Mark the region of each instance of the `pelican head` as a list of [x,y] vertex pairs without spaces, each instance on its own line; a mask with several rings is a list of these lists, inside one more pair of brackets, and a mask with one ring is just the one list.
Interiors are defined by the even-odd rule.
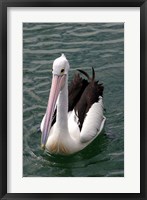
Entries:
[[52,71],[53,75],[55,75],[61,76],[67,74],[70,67],[68,61],[63,53],[59,58],[55,59],[53,63],[53,73]]
[[41,147],[44,149],[48,138],[51,126],[53,114],[54,114],[55,107],[58,96],[61,90],[63,89],[66,82],[66,77],[68,73],[68,71],[70,67],[68,61],[63,53],[59,58],[55,59],[53,63],[53,68],[52,75],[53,73],[52,80],[52,81],[50,93],[47,107],[46,112],[45,121],[42,134],[41,141]]

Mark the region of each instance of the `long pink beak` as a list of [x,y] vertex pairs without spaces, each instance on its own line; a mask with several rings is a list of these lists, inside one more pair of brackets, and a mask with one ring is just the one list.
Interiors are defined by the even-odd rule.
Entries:
[[53,75],[51,88],[49,98],[47,107],[45,120],[42,134],[41,141],[41,146],[44,150],[45,148],[45,147],[49,134],[51,127],[52,119],[54,112],[58,96],[60,91],[63,87],[65,83],[65,79],[66,75],[59,76],[57,75]]

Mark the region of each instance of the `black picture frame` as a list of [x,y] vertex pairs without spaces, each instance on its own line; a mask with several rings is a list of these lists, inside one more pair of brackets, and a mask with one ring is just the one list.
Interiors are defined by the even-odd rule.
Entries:
[[[146,104],[147,94],[146,90],[147,80],[147,0],[83,0],[44,0],[0,0],[0,199],[39,199],[122,199],[134,199],[143,200],[147,199],[147,132],[147,126],[145,122],[146,118],[146,113],[147,109]],[[140,165],[140,193],[111,193],[107,194],[97,193],[73,193],[75,194],[67,193],[61,193],[63,194],[55,193],[45,193],[41,194],[35,193],[7,193],[7,8],[10,7],[140,7],[140,46],[141,44],[140,53],[140,92],[141,90],[140,99],[140,123],[141,127],[140,132],[140,156],[141,160]]]

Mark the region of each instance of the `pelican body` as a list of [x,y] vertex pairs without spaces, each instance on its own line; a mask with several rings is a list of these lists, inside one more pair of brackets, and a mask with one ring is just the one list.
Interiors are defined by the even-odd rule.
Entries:
[[93,76],[91,79],[88,74],[82,70],[79,70],[87,79],[82,78],[79,74],[75,74],[74,78],[69,87],[68,86],[68,74],[70,67],[69,63],[64,54],[63,54],[53,62],[52,81],[50,93],[47,107],[46,112],[42,120],[41,125],[41,130],[42,134],[41,139],[41,144],[42,148],[47,150],[48,152],[52,154],[69,155],[77,152],[83,149],[88,145],[99,135],[103,128],[106,119],[103,114],[103,85],[98,83],[98,81],[95,81],[95,73],[93,67]]

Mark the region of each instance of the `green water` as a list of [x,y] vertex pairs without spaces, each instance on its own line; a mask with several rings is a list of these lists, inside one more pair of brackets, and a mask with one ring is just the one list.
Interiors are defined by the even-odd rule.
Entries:
[[[23,176],[42,177],[120,177],[124,176],[124,25],[120,23],[47,23],[24,23],[23,26]],[[69,61],[71,68],[69,74],[69,81],[71,81],[76,69],[80,68],[91,74],[91,67],[94,67],[96,74],[96,79],[100,80],[104,85],[104,105],[106,109],[105,114],[107,120],[103,132],[97,137],[95,141],[82,151],[74,155],[66,157],[60,156],[54,156],[42,151],[40,147],[40,143],[41,133],[38,129],[42,119],[46,110],[52,75],[51,72],[53,60],[61,55],[61,53],[64,53]]]

